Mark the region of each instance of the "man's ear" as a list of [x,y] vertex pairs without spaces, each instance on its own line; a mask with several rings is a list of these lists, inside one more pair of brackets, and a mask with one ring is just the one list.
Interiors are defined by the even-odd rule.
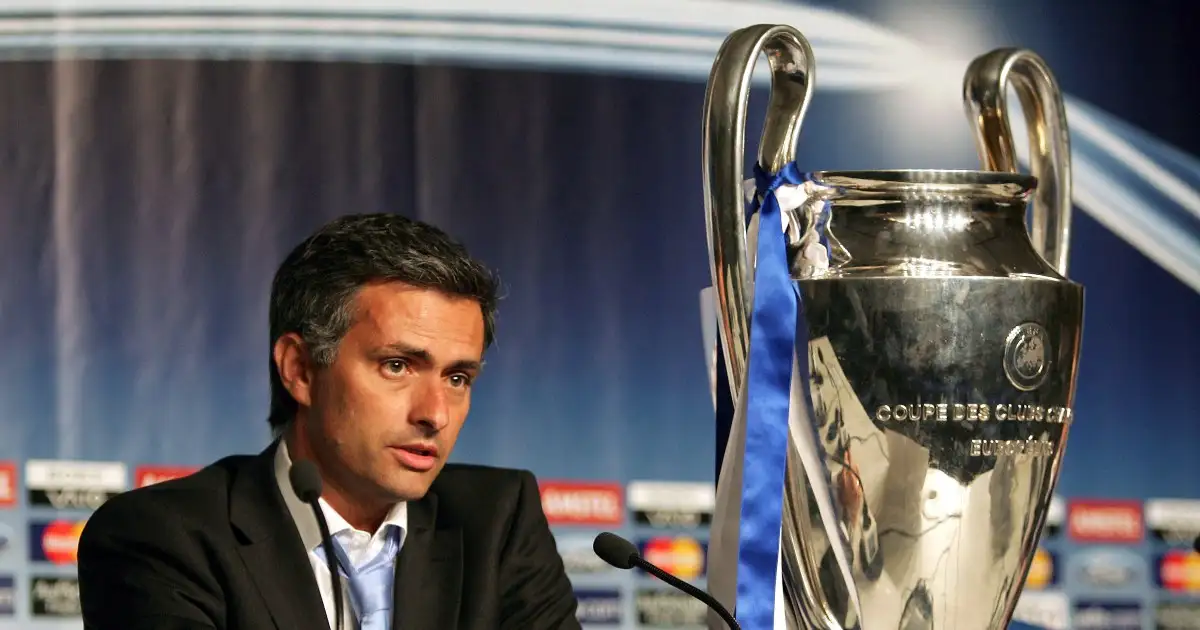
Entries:
[[299,406],[304,407],[312,406],[312,387],[314,368],[306,346],[297,333],[286,333],[277,339],[273,347],[273,359],[282,384]]

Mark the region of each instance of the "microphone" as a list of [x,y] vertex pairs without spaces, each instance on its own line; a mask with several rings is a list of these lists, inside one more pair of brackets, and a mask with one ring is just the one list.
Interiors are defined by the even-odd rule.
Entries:
[[316,517],[321,537],[321,544],[326,556],[327,566],[330,572],[335,609],[336,629],[343,630],[343,604],[341,580],[331,534],[326,520],[318,503],[322,490],[322,481],[318,469],[311,461],[299,460],[292,465],[289,471],[289,479],[296,496],[311,507]]
[[700,601],[719,615],[732,630],[741,630],[740,626],[733,615],[714,598],[702,590],[672,575],[641,557],[636,548],[630,541],[610,532],[602,532],[594,539],[593,550],[597,556],[615,568],[626,570],[638,566],[677,589]]

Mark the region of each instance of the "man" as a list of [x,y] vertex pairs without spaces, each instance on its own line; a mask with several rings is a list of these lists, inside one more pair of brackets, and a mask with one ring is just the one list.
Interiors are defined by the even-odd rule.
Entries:
[[314,510],[295,495],[288,471],[297,460],[308,460],[319,470],[323,488],[319,504],[336,544],[346,630],[577,629],[576,602],[541,506],[536,481],[530,472],[446,463],[469,410],[471,390],[493,336],[496,287],[493,277],[439,229],[394,214],[348,216],[331,222],[295,249],[278,269],[272,288],[270,311],[272,405],[270,423],[278,439],[259,455],[226,457],[191,476],[118,495],[95,512],[82,534],[77,555],[84,626],[98,630],[266,629],[313,630],[336,627],[334,596]]

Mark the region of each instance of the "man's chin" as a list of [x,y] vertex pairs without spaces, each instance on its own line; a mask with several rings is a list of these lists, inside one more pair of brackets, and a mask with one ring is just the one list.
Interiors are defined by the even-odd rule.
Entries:
[[395,476],[381,487],[392,497],[393,502],[414,501],[422,499],[428,492],[436,475],[433,471],[426,473],[405,472]]

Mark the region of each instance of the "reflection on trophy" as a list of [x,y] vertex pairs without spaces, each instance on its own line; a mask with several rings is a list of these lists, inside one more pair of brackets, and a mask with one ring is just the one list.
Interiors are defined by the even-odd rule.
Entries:
[[[704,119],[704,181],[714,292],[723,357],[738,410],[721,473],[711,551],[710,592],[743,619],[747,569],[742,483],[768,464],[756,423],[755,397],[783,395],[789,402],[780,436],[782,504],[775,628],[976,630],[1007,627],[1032,560],[1057,480],[1070,424],[1082,325],[1083,287],[1066,279],[1071,204],[1069,142],[1061,93],[1042,59],[1026,50],[1001,49],[976,58],[965,72],[964,97],[984,171],[916,170],[809,172],[780,185],[778,175],[791,166],[814,79],[814,57],[803,35],[787,25],[757,25],[733,32],[722,45],[709,80]],[[779,380],[756,382],[754,350],[778,341],[766,303],[792,294],[798,312],[792,389],[780,392]],[[743,184],[745,120],[752,68],[764,52],[772,69],[771,98],[758,152],[759,184],[749,225]],[[1010,85],[1018,93],[1027,123],[1032,176],[1019,173],[1005,100]],[[780,262],[765,259],[764,239],[782,239]],[[1025,225],[1032,201],[1032,228]],[[784,271],[771,277],[772,263]]]

